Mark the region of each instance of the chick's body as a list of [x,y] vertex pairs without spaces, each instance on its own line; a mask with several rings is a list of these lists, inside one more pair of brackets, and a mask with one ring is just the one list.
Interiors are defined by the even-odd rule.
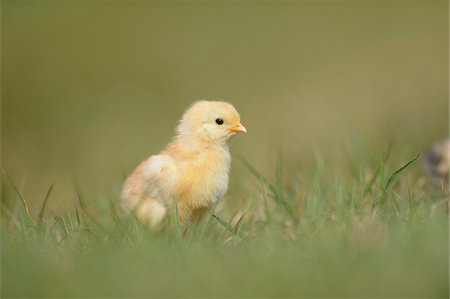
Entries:
[[177,134],[172,142],[157,155],[151,156],[140,164],[128,178],[123,186],[122,199],[129,209],[136,213],[139,219],[154,228],[158,227],[165,217],[168,211],[176,206],[178,210],[179,217],[184,221],[199,217],[223,197],[227,189],[231,158],[228,143],[229,139],[238,132],[246,132],[245,128],[240,122],[239,115],[232,105],[224,102],[206,101],[200,101],[191,106],[184,114],[177,129]]

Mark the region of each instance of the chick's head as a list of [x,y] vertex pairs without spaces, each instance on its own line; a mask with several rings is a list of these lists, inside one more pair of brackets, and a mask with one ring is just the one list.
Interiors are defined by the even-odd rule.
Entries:
[[233,106],[227,102],[217,101],[198,101],[191,106],[184,114],[177,129],[179,137],[197,141],[202,143],[223,144],[230,140],[230,138],[240,132],[246,132],[246,128],[241,123],[239,114]]

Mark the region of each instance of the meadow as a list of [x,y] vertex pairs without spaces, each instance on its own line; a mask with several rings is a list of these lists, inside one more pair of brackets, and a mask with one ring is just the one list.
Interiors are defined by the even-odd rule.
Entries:
[[[139,297],[449,297],[449,208],[445,185],[433,186],[423,168],[423,153],[431,145],[449,135],[448,76],[448,3],[444,1],[284,1],[280,2],[122,1],[2,1],[2,72],[1,143],[2,148],[1,237],[1,298],[66,297],[86,298]],[[227,100],[235,105],[248,132],[231,139],[232,165],[229,189],[225,197],[198,226],[181,224],[173,211],[161,232],[151,231],[121,209],[119,197],[121,184],[138,162],[162,148],[170,139],[179,117],[190,103],[202,98]]]
[[[7,297],[203,297],[219,296],[244,297],[352,296],[399,297],[446,297],[448,293],[448,199],[438,194],[432,195],[419,181],[399,172],[390,176],[385,176],[392,168],[381,159],[378,169],[360,169],[360,178],[347,173],[328,181],[324,176],[325,166],[318,165],[315,175],[303,184],[288,182],[291,178],[284,176],[282,166],[276,170],[277,181],[271,184],[250,165],[249,170],[255,174],[253,197],[235,198],[233,204],[229,202],[218,208],[203,223],[193,227],[180,224],[175,216],[170,217],[163,231],[156,233],[149,230],[131,216],[124,216],[116,202],[110,199],[96,200],[98,206],[85,205],[89,199],[78,194],[79,207],[58,216],[43,218],[44,204],[38,218],[27,215],[26,201],[19,202],[13,211],[3,209],[2,250],[2,292]],[[365,180],[364,172],[373,175]]]

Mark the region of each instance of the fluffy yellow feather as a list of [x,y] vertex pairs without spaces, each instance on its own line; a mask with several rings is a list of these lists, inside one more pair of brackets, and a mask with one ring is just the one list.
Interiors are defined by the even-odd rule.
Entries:
[[169,210],[177,207],[179,216],[182,221],[189,221],[200,217],[219,200],[223,197],[227,189],[231,158],[228,145],[231,137],[240,132],[246,132],[246,128],[241,123],[239,114],[231,104],[219,101],[199,101],[190,106],[183,115],[177,128],[175,138],[158,155],[154,155],[143,161],[138,166],[125,182],[122,191],[122,200],[127,207],[138,216],[140,220],[155,229],[160,227]]

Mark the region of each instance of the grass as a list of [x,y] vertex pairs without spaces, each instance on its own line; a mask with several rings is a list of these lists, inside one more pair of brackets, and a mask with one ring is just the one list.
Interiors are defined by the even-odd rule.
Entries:
[[275,171],[273,182],[254,167],[250,161],[239,158],[246,169],[237,175],[253,177],[253,184],[246,187],[251,196],[243,198],[230,198],[215,209],[208,218],[195,227],[178,223],[175,211],[169,218],[163,231],[156,233],[149,230],[132,216],[124,215],[116,198],[90,199],[83,198],[81,189],[77,188],[78,206],[62,215],[44,216],[47,202],[57,199],[51,197],[53,185],[49,187],[39,213],[32,214],[25,200],[12,180],[4,173],[4,186],[16,189],[17,200],[14,206],[2,205],[2,297],[217,297],[297,297],[301,296],[340,297],[449,297],[448,260],[448,202],[442,192],[433,190],[425,183],[416,164],[418,157],[399,157],[395,163],[386,155],[375,168],[357,160],[356,172],[350,167],[342,169],[338,175],[331,175],[319,157],[315,173],[299,182],[294,178],[296,174],[286,174],[284,160],[280,154]]

